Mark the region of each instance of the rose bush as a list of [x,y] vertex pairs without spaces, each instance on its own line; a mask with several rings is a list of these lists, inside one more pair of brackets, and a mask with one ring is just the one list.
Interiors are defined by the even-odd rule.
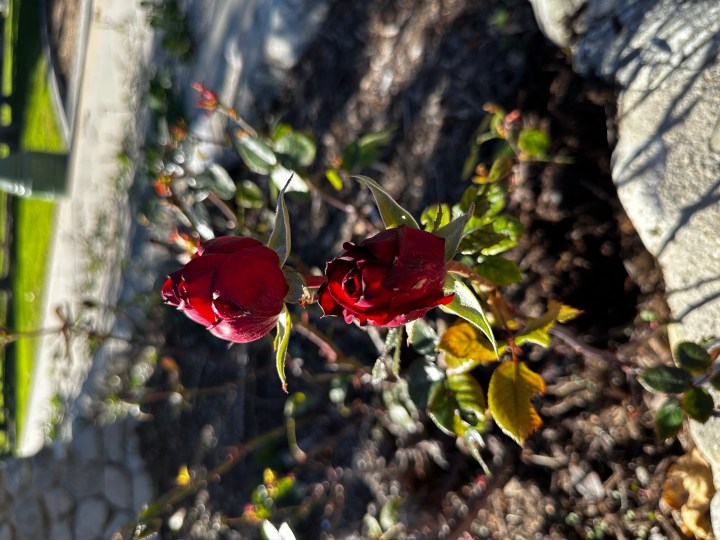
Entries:
[[164,283],[162,290],[163,299],[183,312],[191,319],[203,325],[214,335],[226,340],[242,343],[256,340],[270,332],[275,326],[283,308],[288,286],[281,271],[277,253],[252,238],[230,237],[221,237],[201,244],[194,258],[182,268],[171,274]]
[[382,232],[357,244],[350,242],[344,243],[345,252],[326,265],[327,282],[318,290],[318,301],[326,315],[343,316],[347,323],[357,320],[361,325],[367,324],[385,327],[399,326],[423,316],[429,309],[452,301],[452,295],[445,295],[443,289],[447,273],[444,252],[445,240],[431,233],[405,226],[400,226]]

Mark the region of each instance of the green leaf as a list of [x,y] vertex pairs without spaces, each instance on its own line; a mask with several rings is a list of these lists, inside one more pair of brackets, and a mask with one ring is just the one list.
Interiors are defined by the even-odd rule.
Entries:
[[655,430],[657,435],[660,440],[664,440],[677,434],[682,426],[683,414],[683,410],[679,400],[674,397],[670,397],[661,405],[657,412],[655,420]]
[[463,237],[463,231],[468,221],[472,215],[474,206],[471,202],[470,207],[462,216],[435,230],[434,234],[445,239],[445,262],[450,261],[457,253]]
[[420,223],[425,226],[425,231],[433,232],[446,225],[451,221],[452,215],[450,208],[447,204],[434,204],[427,207],[422,213],[420,219]]
[[278,196],[274,229],[268,241],[268,247],[274,250],[278,255],[280,262],[280,268],[284,265],[291,250],[291,238],[289,217],[284,195],[285,189],[283,187]]
[[664,366],[656,366],[645,370],[640,374],[639,379],[640,383],[648,390],[654,392],[660,392],[672,394],[682,393],[689,389],[692,385],[692,377],[688,372],[680,368]]
[[260,138],[251,136],[246,133],[235,138],[236,147],[243,161],[249,169],[258,174],[268,174],[272,168],[277,164],[277,158],[271,147]]
[[482,258],[480,263],[472,267],[474,272],[488,279],[498,286],[507,286],[522,281],[522,274],[518,266],[515,262],[500,256],[488,256]]
[[[448,389],[453,393],[463,419],[469,424],[475,428],[481,430],[485,430],[485,411],[487,407],[483,391],[476,379],[471,375],[467,373],[449,375],[447,382]],[[459,433],[455,430],[456,435],[462,436],[463,433]]]
[[392,137],[395,130],[395,126],[391,126],[379,131],[366,134],[358,138],[358,145],[362,148],[379,148],[387,145],[392,141]]
[[462,437],[468,427],[484,430],[485,426],[485,412],[486,406],[483,392],[478,382],[470,374],[460,374],[431,384],[428,400],[428,414],[441,431],[450,436]]
[[290,314],[285,305],[279,316],[275,341],[274,346],[276,353],[276,367],[282,386],[283,392],[288,393],[285,372],[285,359],[289,342],[290,332],[292,324]]
[[457,408],[457,404],[452,393],[447,386],[447,380],[443,380],[435,382],[431,385],[428,398],[428,414],[431,419],[441,431],[450,436],[454,436],[454,418]]
[[343,183],[342,179],[338,173],[336,169],[327,169],[325,172],[325,176],[332,186],[336,191],[341,191],[343,187]]
[[244,208],[251,208],[256,209],[263,208],[266,203],[265,199],[261,190],[255,183],[250,180],[243,180],[237,187],[237,193],[235,198],[238,205]]
[[710,381],[711,384],[715,389],[720,390],[720,372],[716,372],[711,376]]
[[430,388],[435,382],[442,381],[446,375],[427,357],[422,357],[414,360],[403,375],[406,380],[408,385],[408,393],[415,406],[422,409],[426,408],[428,404]]
[[712,362],[711,356],[707,350],[698,344],[690,342],[679,342],[674,350],[675,359],[679,365],[690,373],[699,375],[705,373],[710,366]]
[[402,225],[406,225],[418,229],[420,227],[410,213],[399,205],[382,187],[373,180],[368,177],[359,175],[352,176],[366,185],[372,192],[382,219],[387,228],[392,228]]
[[292,167],[309,167],[313,162],[316,155],[316,146],[313,140],[308,136],[302,133],[290,130],[282,135],[274,141],[274,147],[276,152],[288,158]]
[[309,188],[306,182],[297,172],[288,169],[282,165],[278,164],[270,170],[270,178],[272,182],[279,190],[284,188],[288,192],[298,192],[305,193],[309,191]]
[[429,326],[425,320],[421,318],[413,321],[405,325],[408,333],[408,342],[419,354],[433,354],[438,337],[433,328]]
[[534,395],[545,391],[545,385],[543,379],[537,374],[533,372],[522,362],[512,362],[508,361],[500,364],[494,371],[491,377],[488,393],[488,403],[492,415],[499,427],[519,444],[523,444],[527,437],[542,424],[542,420],[532,405],[531,400]]
[[287,303],[300,303],[302,299],[307,293],[307,289],[305,286],[305,282],[300,273],[294,269],[285,266],[282,271],[285,280],[288,286],[288,292],[285,297],[284,301]]
[[550,142],[549,136],[543,131],[536,129],[523,129],[520,133],[518,139],[518,145],[519,149],[530,157],[541,157],[546,155]]
[[502,156],[494,161],[488,174],[487,182],[492,183],[502,180],[511,174],[514,166],[514,160],[509,156]]
[[208,172],[211,177],[211,189],[220,199],[227,200],[232,199],[236,192],[236,186],[229,174],[223,167],[213,162],[208,168]]
[[468,321],[481,331],[488,339],[494,350],[497,357],[497,345],[492,330],[479,301],[471,289],[466,286],[460,279],[448,273],[445,286],[445,290],[454,294],[453,300],[447,305],[439,306],[442,310],[456,315]]
[[688,390],[682,397],[681,404],[684,411],[692,418],[701,423],[705,423],[712,414],[714,410],[714,401],[708,390],[702,387],[696,387]]
[[464,254],[474,254],[483,252],[493,246],[497,245],[506,239],[505,235],[496,231],[492,224],[488,224],[475,229],[465,234],[459,246],[460,251]]

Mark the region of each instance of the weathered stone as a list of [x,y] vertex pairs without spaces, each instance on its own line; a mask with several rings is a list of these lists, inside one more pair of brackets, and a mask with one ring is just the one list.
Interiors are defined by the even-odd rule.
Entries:
[[34,487],[39,490],[46,490],[53,486],[57,483],[60,469],[55,462],[55,456],[52,447],[44,447],[36,454],[31,458],[33,483]]
[[13,527],[8,523],[2,523],[0,526],[0,540],[15,540],[15,535]]
[[66,519],[61,521],[53,522],[50,534],[50,540],[67,540],[72,538],[72,529],[70,521]]
[[104,426],[103,431],[104,452],[106,457],[113,462],[118,463],[123,462],[125,446],[124,425],[128,421],[118,421]]
[[97,427],[90,425],[83,425],[82,427],[74,428],[78,430],[73,435],[72,446],[78,456],[83,460],[90,461],[94,461],[99,459],[101,454],[101,448],[100,435]]
[[105,468],[105,478],[104,493],[107,500],[114,506],[121,509],[130,509],[133,503],[132,482],[132,477],[130,473],[117,466],[110,465]]
[[71,493],[66,489],[62,487],[55,487],[43,493],[47,510],[51,521],[55,522],[70,512],[76,503]]
[[75,462],[65,469],[62,484],[68,491],[74,495],[76,499],[80,499],[101,494],[103,490],[104,470],[102,466],[96,463],[91,463]]
[[74,538],[86,540],[90,540],[101,539],[109,514],[109,509],[107,503],[99,498],[95,497],[81,500],[75,512],[75,534]]
[[46,525],[44,515],[40,503],[40,493],[33,490],[27,490],[18,497],[15,507],[14,522],[17,534],[21,538],[25,538],[33,540],[47,536]]
[[[677,323],[669,328],[672,343],[683,340],[698,341],[708,336],[720,338],[720,168],[720,4],[715,0],[583,0],[571,7],[572,0],[531,0],[548,36],[573,35],[574,68],[581,73],[607,78],[618,86],[618,139],[613,155],[612,175],[620,199],[644,244],[659,261],[665,280],[668,304]],[[692,437],[713,466],[715,485],[720,488],[720,420],[712,417],[704,425],[690,421]],[[720,500],[713,500],[711,511],[715,535],[720,538]],[[543,13],[575,10],[573,17],[543,17]],[[713,392],[716,405],[720,404],[720,394]]]
[[6,471],[6,478],[5,487],[10,495],[15,498],[32,483],[32,469],[29,460],[23,458],[9,459]]
[[150,477],[144,472],[138,472],[133,475],[133,512],[137,513],[142,509],[144,505],[150,503],[153,497],[153,487]]

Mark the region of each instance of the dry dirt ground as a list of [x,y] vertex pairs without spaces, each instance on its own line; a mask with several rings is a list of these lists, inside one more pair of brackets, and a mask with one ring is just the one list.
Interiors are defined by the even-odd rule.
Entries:
[[[339,370],[318,354],[317,346],[297,333],[292,338],[291,390],[304,392],[308,399],[298,414],[298,444],[305,454],[301,460],[289,450],[285,434],[284,396],[280,390],[267,341],[229,350],[181,318],[166,318],[164,355],[173,358],[179,369],[160,365],[148,384],[159,391],[172,389],[179,379],[186,388],[221,388],[200,393],[185,403],[159,399],[142,407],[149,419],[140,430],[160,494],[174,487],[178,470],[185,464],[196,474],[222,463],[230,446],[271,433],[231,470],[165,510],[161,538],[259,538],[257,527],[241,517],[252,491],[261,481],[264,467],[295,476],[297,488],[272,519],[288,519],[299,538],[364,538],[364,515],[378,515],[384,503],[399,496],[399,521],[394,538],[682,538],[668,509],[660,503],[660,488],[669,465],[684,451],[680,440],[661,442],[654,436],[652,404],[634,376],[637,366],[669,359],[664,332],[639,318],[644,309],[666,318],[662,279],[651,256],[643,248],[616,197],[609,173],[614,100],[612,88],[574,76],[568,58],[544,40],[525,1],[372,0],[333,3],[327,22],[280,94],[266,102],[260,116],[277,117],[314,135],[320,144],[318,174],[345,145],[363,133],[395,125],[392,144],[367,175],[381,179],[405,206],[417,213],[427,203],[456,200],[466,184],[460,172],[487,101],[522,110],[524,117],[551,133],[553,154],[571,158],[571,164],[537,164],[529,167],[512,195],[510,206],[528,228],[520,246],[511,254],[524,270],[525,281],[506,292],[525,314],[536,315],[550,297],[586,311],[568,329],[569,339],[557,340],[549,350],[528,350],[528,358],[547,383],[547,394],[536,402],[545,424],[521,449],[493,427],[488,434],[485,456],[493,475],[486,478],[478,464],[420,413],[414,434],[399,428],[383,406],[383,392],[371,386],[357,369]],[[339,250],[341,239],[363,231],[342,212],[313,201],[309,215],[306,205],[295,205],[294,253],[308,266],[317,266]],[[377,354],[365,333],[322,319],[311,308],[309,318],[347,354],[371,366]],[[367,193],[352,189],[337,196],[361,209],[371,202]],[[167,518],[178,511],[186,518],[179,531],[172,531]],[[339,387],[344,392],[341,406],[330,398]]]

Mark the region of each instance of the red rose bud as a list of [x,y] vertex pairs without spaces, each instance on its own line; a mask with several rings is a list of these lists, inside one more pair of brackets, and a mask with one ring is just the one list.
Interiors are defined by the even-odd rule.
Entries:
[[211,111],[215,111],[218,107],[219,103],[219,99],[216,93],[206,88],[205,86],[198,82],[193,82],[191,85],[193,89],[199,92],[200,96],[196,104],[197,107]]
[[328,263],[326,267],[327,282],[318,291],[319,304],[327,315],[343,316],[347,323],[357,320],[361,325],[367,324],[386,327],[399,326],[423,316],[429,309],[452,301],[452,295],[445,296],[443,288],[447,273],[444,252],[444,239],[427,232],[405,226],[386,230],[356,245],[350,242],[344,244],[345,252]]
[[278,255],[271,249],[251,238],[231,237],[221,237],[201,244],[195,257],[181,269],[171,274],[164,283],[162,290],[163,299],[185,313],[190,319],[203,325],[213,334],[225,340],[242,343],[256,340],[270,332],[275,326],[283,307],[288,288],[279,265]]

